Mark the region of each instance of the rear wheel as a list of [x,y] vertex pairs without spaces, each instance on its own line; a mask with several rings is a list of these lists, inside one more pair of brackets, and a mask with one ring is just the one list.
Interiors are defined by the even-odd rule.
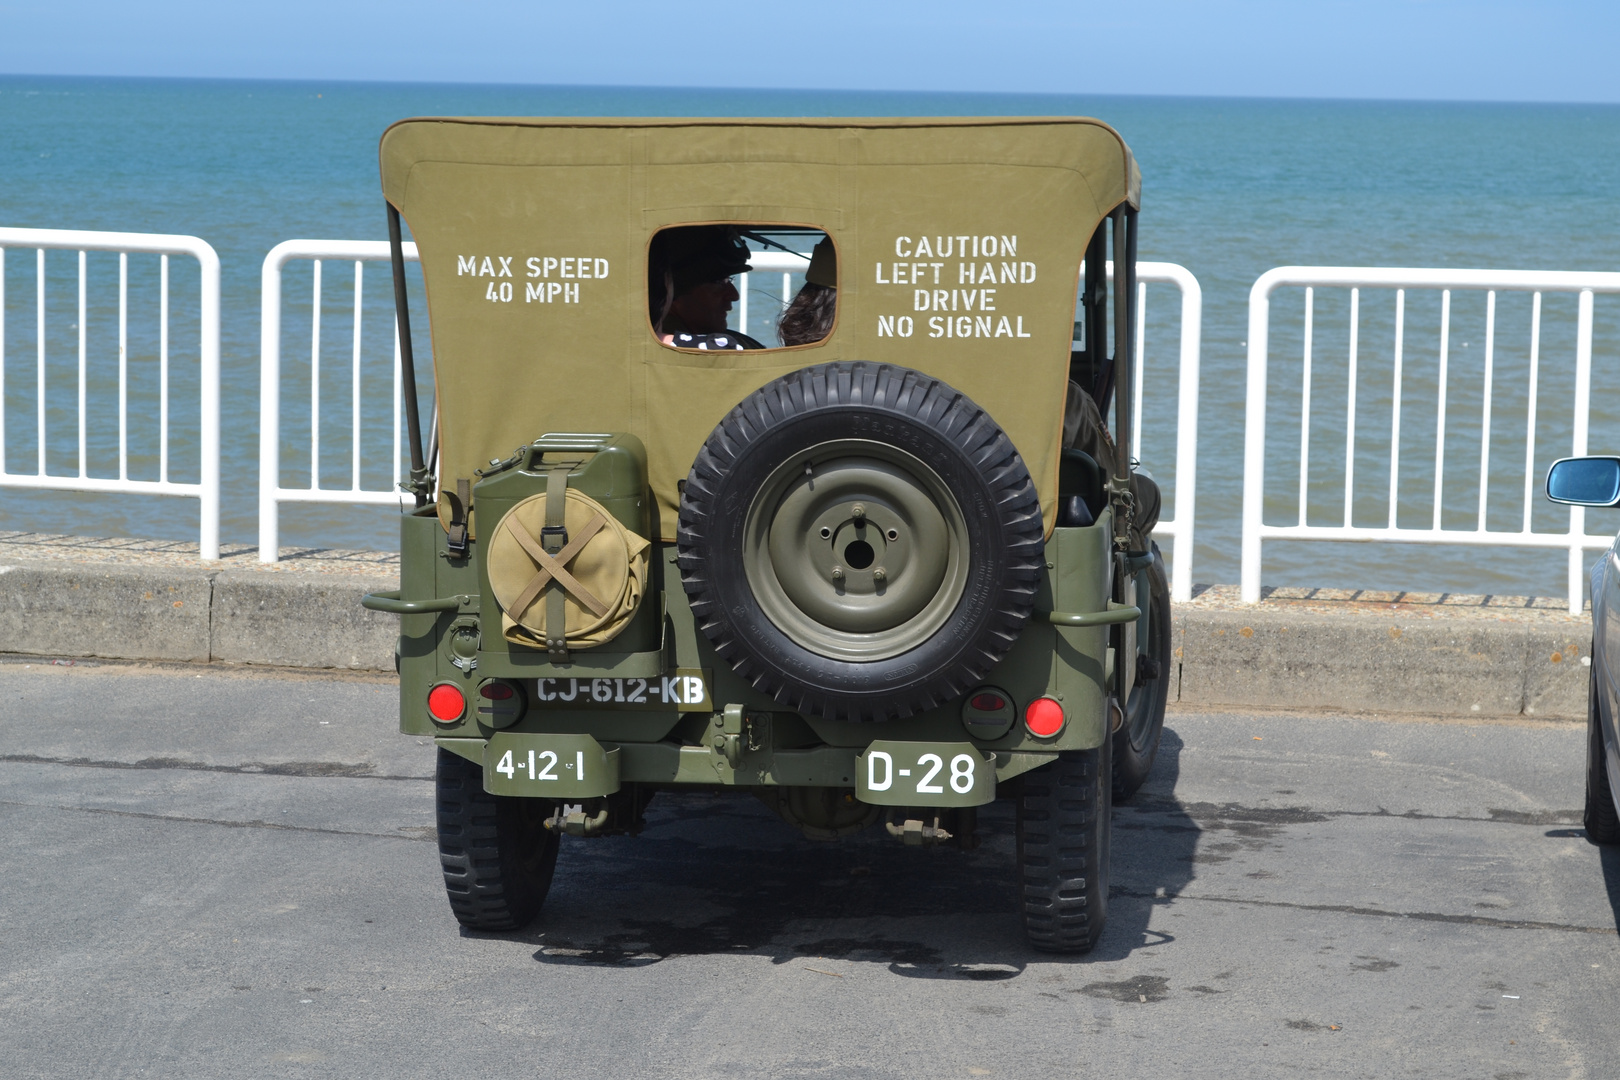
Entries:
[[1164,721],[1172,662],[1171,618],[1169,589],[1164,564],[1157,545],[1152,544],[1153,563],[1138,579],[1138,602],[1144,600],[1142,582],[1146,579],[1147,630],[1139,644],[1136,677],[1124,713],[1123,724],[1113,737],[1113,798],[1121,802],[1135,793],[1148,778],[1160,740]]
[[1017,840],[1022,912],[1028,941],[1037,950],[1064,953],[1089,953],[1100,937],[1106,917],[1109,884],[1112,751],[1107,743],[1093,750],[1061,752],[1056,761],[1025,774],[1017,807]]
[[554,872],[560,842],[557,834],[543,826],[556,804],[545,800],[490,795],[483,789],[481,766],[440,747],[436,772],[437,827],[440,856],[448,898],[457,920],[466,928],[482,931],[514,930],[525,926],[536,916],[547,894]]
[[1586,797],[1583,822],[1587,838],[1593,845],[1620,845],[1620,814],[1616,808],[1609,777],[1607,756],[1597,696],[1598,669],[1594,662],[1589,685],[1589,704]]

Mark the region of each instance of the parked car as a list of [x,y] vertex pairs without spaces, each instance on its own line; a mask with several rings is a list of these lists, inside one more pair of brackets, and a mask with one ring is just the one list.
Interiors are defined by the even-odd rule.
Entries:
[[[1163,722],[1172,645],[1164,563],[1149,540],[1158,494],[1121,452],[1133,428],[1138,169],[1122,137],[1102,122],[1081,118],[705,120],[430,118],[395,123],[381,142],[417,509],[403,518],[401,590],[366,597],[366,607],[400,614],[401,731],[436,739],[440,854],[451,908],[469,929],[514,929],[536,916],[557,866],[559,838],[635,832],[656,793],[707,785],[753,796],[814,840],[882,826],[902,844],[974,845],[979,807],[1001,798],[1015,803],[1019,907],[1035,948],[1082,953],[1097,943],[1107,909],[1111,803],[1145,782]],[[738,275],[767,250],[800,254],[806,282],[769,346],[724,321]],[[423,454],[404,290],[401,217],[419,249],[431,327],[437,415]]]
[[[1620,611],[1620,536],[1593,568],[1590,581],[1593,625],[1590,676],[1584,822],[1587,838],[1596,845],[1620,844],[1620,708]],[[1591,507],[1620,507],[1620,457],[1590,456],[1558,460],[1550,468],[1546,484],[1546,496],[1554,502]]]

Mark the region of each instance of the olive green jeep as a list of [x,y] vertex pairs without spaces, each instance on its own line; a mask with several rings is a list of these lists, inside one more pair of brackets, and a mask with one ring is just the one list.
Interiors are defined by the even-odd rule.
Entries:
[[[1170,663],[1169,600],[1163,564],[1148,536],[1158,503],[1107,434],[1131,432],[1138,170],[1118,133],[1094,119],[428,119],[397,122],[381,139],[417,510],[403,518],[401,590],[367,596],[366,607],[400,614],[401,731],[437,741],[438,838],[452,911],[473,930],[516,929],[537,915],[554,873],[561,838],[635,833],[654,794],[699,784],[746,790],[812,839],[830,839],[880,825],[904,844],[975,845],[979,806],[1014,800],[1022,918],[1035,948],[1083,952],[1096,944],[1107,910],[1111,803],[1144,783],[1160,738]],[[417,243],[428,299],[437,412],[424,448],[416,400],[400,217]],[[768,296],[782,316],[745,325],[748,297]]]

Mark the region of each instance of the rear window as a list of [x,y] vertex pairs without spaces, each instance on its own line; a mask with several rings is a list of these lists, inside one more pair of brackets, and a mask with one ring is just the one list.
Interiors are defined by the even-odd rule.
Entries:
[[826,232],[812,227],[756,224],[680,225],[659,230],[650,241],[648,267],[648,318],[653,334],[666,346],[679,349],[720,350],[774,349],[816,344],[830,336],[836,322],[838,269],[835,246]]

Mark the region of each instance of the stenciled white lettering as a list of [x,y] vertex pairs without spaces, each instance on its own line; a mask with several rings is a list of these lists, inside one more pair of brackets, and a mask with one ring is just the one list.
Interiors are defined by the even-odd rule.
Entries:
[[[1018,261],[1018,236],[1014,234],[937,234],[917,237],[900,236],[895,239],[895,255],[912,261],[875,262],[875,284],[912,286],[912,311],[919,312],[983,313],[977,317],[954,316],[928,319],[928,338],[1029,338],[1035,336],[1022,328],[1022,316],[1000,315],[1006,289],[1036,282],[1039,273],[1036,261]],[[908,337],[905,327],[910,316],[879,314],[876,335],[880,337]],[[928,256],[956,259],[958,289],[922,287],[943,285],[948,263],[922,260]]]

